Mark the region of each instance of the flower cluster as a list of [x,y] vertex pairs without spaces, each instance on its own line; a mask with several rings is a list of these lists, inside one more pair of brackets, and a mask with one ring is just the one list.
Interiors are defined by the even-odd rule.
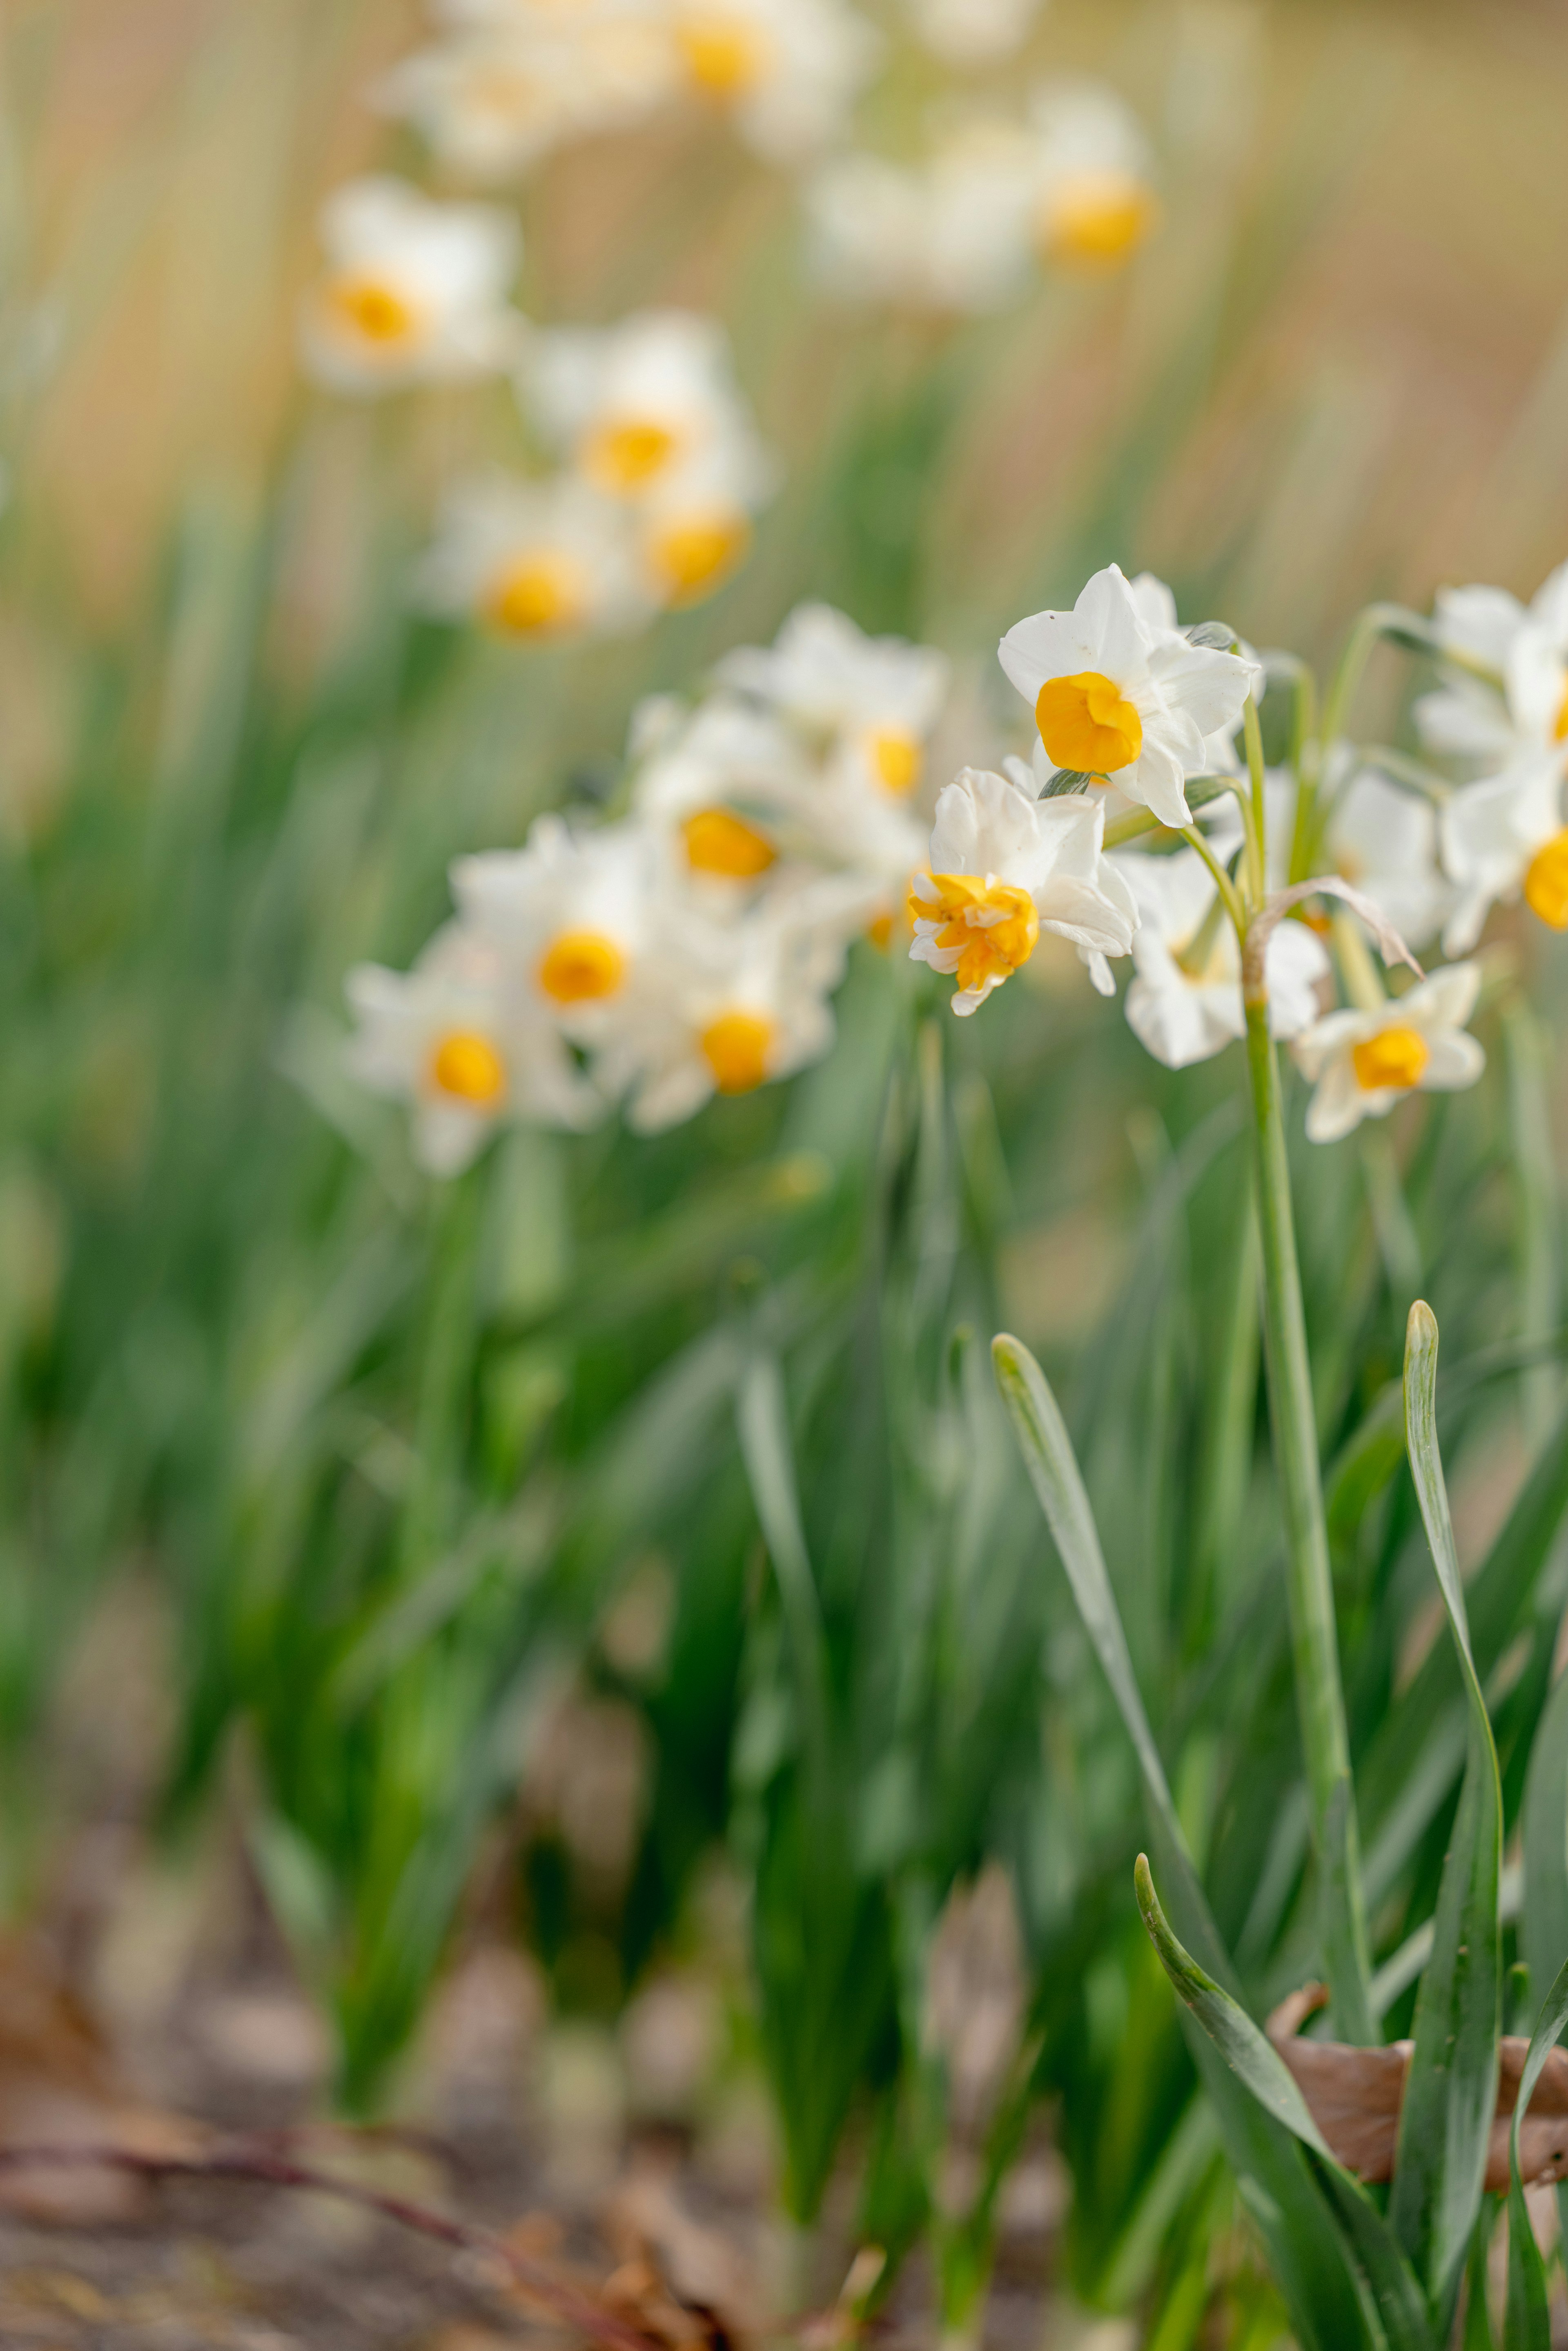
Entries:
[[746,143],[768,161],[795,162],[837,137],[882,48],[874,29],[843,0],[444,0],[436,40],[396,67],[376,93],[382,110],[416,127],[440,162],[476,179],[507,180],[568,141],[625,127],[676,107],[722,115]]
[[749,549],[753,517],[776,487],[777,471],[734,381],[726,339],[715,321],[682,311],[645,312],[605,329],[535,329],[506,299],[520,255],[513,216],[489,205],[435,202],[398,179],[372,176],[339,190],[322,214],[326,270],[307,298],[301,332],[306,363],[330,388],[361,394],[503,371],[510,375],[525,418],[559,468],[542,479],[493,470],[454,484],[416,586],[428,608],[527,642],[634,630],[656,611],[696,601],[724,583]]
[[[1233,871],[1249,853],[1260,861],[1258,913],[1278,906],[1260,936],[1269,1025],[1316,1086],[1306,1125],[1312,1140],[1333,1141],[1413,1092],[1469,1086],[1485,1066],[1481,1047],[1465,1031],[1481,985],[1479,966],[1458,962],[1391,998],[1375,979],[1357,915],[1312,913],[1346,895],[1378,939],[1423,947],[1441,933],[1450,953],[1469,949],[1493,899],[1521,891],[1545,919],[1568,928],[1568,840],[1558,808],[1568,739],[1568,580],[1559,574],[1528,612],[1489,591],[1469,590],[1440,601],[1437,642],[1466,664],[1458,681],[1417,707],[1426,737],[1499,762],[1497,773],[1457,789],[1442,807],[1333,744],[1311,790],[1289,771],[1257,775],[1260,812],[1236,741],[1249,701],[1261,695],[1265,666],[1245,648],[1212,642],[1228,632],[1180,629],[1171,591],[1149,575],[1129,581],[1114,565],[1091,580],[1071,611],[1033,614],[1001,641],[1004,673],[1033,708],[1039,742],[1033,763],[1009,760],[1007,775],[964,773],[939,798],[926,873],[914,882],[915,956],[957,977],[954,1010],[967,1015],[1031,957],[1042,926],[1073,936],[1103,992],[1113,987],[1105,957],[1131,955],[1126,1017],[1145,1048],[1172,1068],[1207,1059],[1246,1032],[1246,1011]],[[1197,778],[1232,788],[1195,814],[1187,792]],[[1290,862],[1304,838],[1313,852],[1310,876],[1294,883]],[[1150,845],[1104,847],[1107,822]],[[1331,1009],[1337,963],[1354,1000]]]
[[732,652],[695,707],[664,697],[642,705],[632,723],[627,815],[580,829],[554,815],[538,819],[525,846],[460,859],[451,876],[457,912],[407,974],[365,966],[350,975],[349,996],[359,1022],[351,1062],[364,1082],[413,1104],[417,1154],[436,1173],[459,1170],[504,1122],[586,1126],[619,1102],[632,1127],[652,1132],[689,1117],[715,1093],[740,1094],[821,1056],[834,1038],[831,997],[857,936],[886,942],[925,833],[913,805],[948,685],[942,655],[896,640],[868,640],[839,612],[808,604],[789,619],[773,647]]
[[1057,79],[1037,88],[1022,120],[991,111],[973,113],[944,126],[925,160],[910,166],[863,152],[834,157],[812,174],[806,197],[815,267],[826,286],[850,298],[939,310],[981,312],[998,308],[1025,294],[1040,266],[1094,274],[1119,266],[1135,253],[1157,223],[1159,210],[1148,143],[1136,120],[1113,93],[1088,80]]

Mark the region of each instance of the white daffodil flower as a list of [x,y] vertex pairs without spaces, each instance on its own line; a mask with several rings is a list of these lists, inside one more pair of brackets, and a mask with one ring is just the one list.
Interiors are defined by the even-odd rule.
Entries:
[[[721,693],[664,724],[635,783],[632,804],[642,820],[676,837],[675,862],[700,886],[720,883],[730,896],[749,892],[799,845],[814,787],[812,770],[800,742],[775,714],[754,708],[732,695]],[[647,718],[634,713],[633,737],[649,730]]]
[[643,965],[657,899],[653,842],[641,827],[620,824],[576,834],[558,814],[537,819],[522,849],[486,852],[456,860],[451,875],[454,897],[465,924],[497,957],[517,993],[576,1042],[590,1044],[601,1040],[644,983]]
[[327,271],[306,298],[300,323],[301,355],[310,374],[333,390],[374,394],[417,383],[479,376],[506,368],[517,355],[524,322],[504,301],[520,256],[520,236],[513,215],[484,205],[435,203],[396,178],[369,176],[340,188],[322,209],[319,225]]
[[1479,586],[1439,592],[1434,618],[1439,639],[1459,657],[1483,664],[1500,675],[1500,693],[1480,679],[1461,678],[1417,700],[1414,714],[1423,740],[1431,750],[1478,762],[1490,776],[1542,755],[1568,758],[1568,564],[1550,575],[1527,608],[1505,590]]
[[898,799],[907,798],[921,782],[927,744],[947,698],[951,666],[942,653],[895,637],[869,638],[847,616],[821,602],[800,605],[785,621],[772,648],[739,648],[722,659],[716,673],[719,681],[780,712],[814,744],[834,773]]
[[364,1084],[413,1105],[415,1155],[431,1173],[451,1176],[469,1164],[498,1124],[525,1121],[570,1128],[585,1127],[604,1111],[603,1098],[582,1078],[559,1029],[508,985],[504,961],[488,944],[452,924],[437,935],[407,975],[372,965],[357,966],[347,977],[346,992],[360,1026],[349,1047],[349,1066]]
[[723,588],[748,557],[754,539],[754,517],[777,488],[778,472],[771,459],[750,441],[727,440],[715,444],[674,473],[655,482],[634,513],[638,577],[643,591],[664,609],[685,609]]
[[1090,580],[1071,612],[1044,611],[1019,622],[1002,638],[998,658],[1012,684],[1032,704],[1041,741],[1053,768],[1103,777],[1133,804],[1145,806],[1164,824],[1183,828],[1193,821],[1185,793],[1186,778],[1206,771],[1208,737],[1235,731],[1249,693],[1261,681],[1260,665],[1236,653],[1193,645],[1179,631],[1149,619],[1119,567],[1112,565]]
[[1127,954],[1138,923],[1131,889],[1103,854],[1103,810],[1100,801],[1080,795],[1034,801],[1011,778],[967,768],[938,797],[927,871],[915,874],[908,905],[916,931],[910,956],[957,979],[954,1012],[970,1015],[1031,956],[1042,927],[1075,943],[1084,959]]
[[1481,977],[1479,965],[1450,965],[1375,1010],[1341,1010],[1330,1014],[1294,1041],[1297,1064],[1316,1088],[1306,1118],[1306,1135],[1314,1142],[1333,1142],[1352,1132],[1366,1117],[1384,1117],[1409,1091],[1460,1091],[1477,1081],[1485,1068],[1485,1051],[1465,1028],[1475,1008]]
[[383,113],[412,123],[441,162],[470,178],[495,181],[513,176],[566,141],[632,123],[655,109],[675,87],[675,74],[666,30],[650,11],[601,0],[573,6],[553,4],[539,8],[474,17],[469,26],[399,62],[377,87],[373,99]]
[[1568,826],[1564,826],[1563,760],[1555,755],[1539,758],[1456,791],[1440,814],[1443,862],[1457,888],[1458,902],[1443,934],[1446,953],[1466,954],[1479,937],[1491,905],[1523,899],[1532,912],[1554,930],[1568,929]]
[[830,997],[842,977],[845,952],[842,925],[813,919],[813,906],[803,898],[790,902],[778,914],[761,914],[728,924],[671,909],[639,976],[639,985],[609,1031],[595,1063],[598,1083],[611,1096],[623,1099],[628,1124],[642,1134],[663,1130],[694,1115],[714,1094],[738,1095],[790,1074],[830,1050],[836,1031]]
[[1440,862],[1438,811],[1429,800],[1399,787],[1371,768],[1360,768],[1342,789],[1333,789],[1333,764],[1330,763],[1332,803],[1326,835],[1327,866],[1370,898],[1410,946],[1418,951],[1436,938],[1455,912],[1456,892]]
[[716,320],[677,309],[640,312],[609,328],[556,329],[531,337],[517,379],[519,396],[553,450],[604,496],[635,501],[657,496],[682,478],[711,469],[716,458],[731,478],[736,503],[748,509],[768,496],[776,479],[776,463],[763,448],[735,381],[727,337]]
[[1147,141],[1136,118],[1113,92],[1096,82],[1066,78],[1040,86],[1031,98],[1030,124],[1035,149],[1034,212],[1037,239],[1044,257],[1052,264],[1080,270],[1106,270],[1122,265],[1138,249],[1159,223],[1159,210]]
[[729,114],[739,135],[765,159],[794,162],[840,137],[856,98],[874,69],[883,47],[875,30],[842,0],[668,0],[675,57],[685,88],[697,99]]
[[[1212,1057],[1246,1033],[1239,954],[1234,930],[1217,905],[1214,879],[1196,851],[1186,849],[1166,856],[1127,851],[1112,852],[1106,862],[1126,882],[1141,919],[1131,944],[1135,973],[1124,1003],[1129,1024],[1147,1050],[1168,1068],[1181,1068]],[[1302,924],[1286,921],[1273,933],[1265,954],[1271,1034],[1292,1039],[1318,1020],[1318,986],[1331,972],[1330,959],[1321,940]]]
[[918,38],[936,55],[947,63],[961,68],[973,68],[997,62],[1016,53],[1029,35],[1040,10],[1041,0],[909,0],[910,12]]
[[655,601],[643,583],[639,550],[622,509],[574,478],[530,481],[495,470],[457,482],[443,502],[434,538],[417,569],[413,586],[418,600],[432,612],[471,620],[501,637],[532,644],[626,632],[649,619]]
[[925,162],[907,167],[868,153],[849,153],[822,163],[807,186],[806,202],[812,266],[822,285],[846,299],[960,313],[996,311],[1024,295],[1035,272],[1030,227],[1034,158],[1028,139],[1014,124],[977,118],[948,134]]

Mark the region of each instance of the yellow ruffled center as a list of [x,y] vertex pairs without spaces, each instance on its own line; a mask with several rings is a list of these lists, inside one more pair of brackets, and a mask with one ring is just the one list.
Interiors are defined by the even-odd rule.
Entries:
[[629,495],[644,487],[667,467],[678,447],[678,436],[671,427],[653,419],[626,417],[606,421],[590,433],[582,452],[583,471],[597,486],[613,495]]
[[750,546],[751,524],[744,515],[730,513],[694,517],[663,525],[653,532],[649,544],[649,560],[665,602],[676,606],[689,605],[716,590],[739,565]]
[[961,991],[982,991],[989,983],[1003,981],[1028,961],[1039,939],[1039,912],[1027,890],[984,877],[946,873],[921,877],[934,895],[912,892],[908,907],[913,919],[940,924],[935,944],[944,951],[958,950],[959,957],[954,975]]
[[924,749],[918,738],[906,731],[891,727],[873,730],[867,737],[866,747],[872,769],[881,786],[891,794],[902,797],[911,792],[919,781],[924,763]]
[[1046,752],[1058,768],[1110,775],[1137,760],[1144,742],[1141,715],[1111,679],[1097,672],[1047,679],[1035,703],[1037,722]]
[[1366,1092],[1383,1090],[1407,1090],[1416,1085],[1430,1061],[1430,1050],[1426,1039],[1416,1029],[1393,1025],[1353,1047],[1352,1059],[1358,1085]]
[[588,594],[582,569],[573,559],[556,549],[540,549],[515,559],[495,577],[484,600],[484,612],[490,624],[504,634],[525,639],[566,633],[581,623],[587,612]]
[[444,1033],[437,1041],[430,1061],[430,1077],[436,1090],[457,1101],[478,1109],[488,1109],[499,1102],[507,1089],[505,1061],[492,1040],[476,1030],[456,1029]]
[[1559,930],[1568,929],[1568,828],[1559,831],[1536,852],[1526,872],[1523,895],[1531,910],[1551,927]]
[[603,933],[586,928],[564,932],[553,940],[538,966],[538,979],[543,992],[562,1006],[605,999],[614,995],[622,986],[625,971],[625,955],[614,940]]
[[676,45],[693,86],[706,98],[719,103],[731,102],[746,95],[762,79],[769,61],[769,46],[761,29],[720,13],[690,15],[676,29]]
[[766,1081],[775,1037],[774,1023],[763,1015],[732,1010],[720,1016],[704,1029],[698,1041],[719,1093],[733,1095],[755,1090]]
[[1068,180],[1051,195],[1043,224],[1044,243],[1049,258],[1059,264],[1087,269],[1110,269],[1127,260],[1143,243],[1157,223],[1159,207],[1152,190],[1135,176],[1119,172],[1085,172]]
[[365,341],[388,350],[413,340],[420,327],[423,313],[405,293],[386,280],[369,275],[350,275],[336,280],[329,288],[329,301],[340,318]]
[[727,810],[717,807],[698,810],[684,821],[681,829],[688,862],[694,871],[727,878],[750,880],[766,872],[776,861],[776,849],[763,833]]

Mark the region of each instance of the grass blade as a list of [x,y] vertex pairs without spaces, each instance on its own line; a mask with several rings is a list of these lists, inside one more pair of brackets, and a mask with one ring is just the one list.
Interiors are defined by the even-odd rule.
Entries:
[[1568,2022],[1568,1965],[1566,1961],[1553,1982],[1532,2034],[1518,2091],[1511,2137],[1511,2185],[1509,2201],[1508,2298],[1505,2336],[1508,2351],[1551,2351],[1552,2336],[1546,2268],[1537,2244],[1525,2200],[1521,2168],[1521,2137],[1523,2120],[1548,2059]]
[[1489,1715],[1474,1663],[1436,1430],[1437,1326],[1429,1308],[1418,1301],[1408,1316],[1406,1369],[1406,1435],[1412,1471],[1469,1708],[1468,1761],[1460,1803],[1440,1887],[1432,1952],[1416,2002],[1414,2049],[1402,2106],[1390,2216],[1396,2233],[1424,2281],[1442,2332],[1452,2313],[1481,2200],[1498,2078],[1501,1967],[1499,1919],[1502,1826],[1501,1793]]
[[1140,1855],[1134,1871],[1137,1896],[1146,1929],[1177,1995],[1188,2007],[1228,2065],[1259,2105],[1311,2152],[1320,2179],[1356,2256],[1376,2306],[1389,2351],[1437,2351],[1419,2286],[1385,2222],[1359,2186],[1333,2158],[1291,2074],[1270,2042],[1240,2007],[1184,1949],[1165,1917],[1145,1857]]

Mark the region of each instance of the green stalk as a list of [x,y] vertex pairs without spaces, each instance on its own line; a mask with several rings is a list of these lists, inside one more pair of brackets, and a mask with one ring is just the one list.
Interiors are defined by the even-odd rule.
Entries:
[[1359,1844],[1339,1661],[1331,1567],[1277,1061],[1270,1031],[1261,950],[1249,940],[1243,955],[1248,1048],[1263,1274],[1263,1326],[1275,1455],[1285,1515],[1294,1672],[1321,1889],[1322,1950],[1339,2035],[1364,2046],[1380,2040],[1370,2004],[1368,1949],[1361,1886]]

